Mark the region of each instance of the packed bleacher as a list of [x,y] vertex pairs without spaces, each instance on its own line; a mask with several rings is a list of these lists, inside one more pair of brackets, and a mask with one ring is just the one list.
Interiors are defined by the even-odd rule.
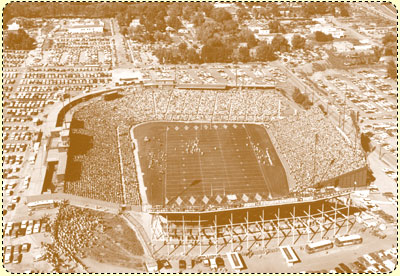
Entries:
[[[104,101],[99,101],[84,106],[75,113],[75,119],[84,122],[84,129],[73,129],[71,135],[71,148],[67,168],[65,188],[65,192],[75,194],[81,196],[108,201],[119,203],[123,203],[123,190],[120,181],[116,128],[119,117],[115,114],[109,114],[113,111],[106,108],[107,103]],[[86,146],[86,153],[76,152],[74,146],[81,149]],[[79,140],[76,146],[74,144],[74,135],[79,135]],[[87,141],[88,145],[81,144],[84,138],[92,141]],[[75,174],[79,174],[79,179],[70,181],[72,177],[75,178]],[[80,163],[80,172],[75,167]]]
[[[294,177],[296,184],[292,191],[297,192],[305,191],[316,183],[320,183],[366,166],[366,161],[363,153],[359,145],[346,140],[331,122],[325,118],[319,107],[314,107],[307,111],[299,112],[298,114],[274,121],[270,125],[270,129],[277,142],[276,147],[288,163],[291,175]],[[315,155],[315,164],[314,161],[314,153]]]
[[[140,203],[139,190],[131,143],[128,133],[130,127],[136,123],[154,120],[169,121],[216,121],[268,122],[279,116],[278,106],[281,101],[281,115],[289,109],[284,98],[271,90],[234,90],[224,91],[202,90],[204,91],[171,89],[167,90],[153,89],[128,88],[120,96],[111,101],[106,101],[102,98],[95,98],[87,102],[74,113],[74,119],[84,122],[84,128],[72,128],[72,135],[79,134],[92,137],[92,146],[84,153],[75,154],[73,141],[69,154],[69,164],[66,177],[65,192],[91,198],[119,203],[123,203],[136,205]],[[124,197],[121,175],[118,142],[118,138],[122,153],[122,163],[124,171],[125,193]],[[80,162],[79,179],[72,179],[67,175],[78,172],[72,168],[76,162]],[[120,133],[119,138],[116,130],[119,125]]]
[[45,252],[44,258],[55,268],[55,271],[60,272],[62,267],[66,267],[66,264],[78,264],[82,265],[76,257],[81,256],[82,252],[85,248],[90,248],[95,242],[97,238],[94,233],[98,231],[102,232],[103,226],[100,218],[94,215],[90,214],[87,210],[73,207],[67,204],[61,204],[56,219],[50,223],[51,229],[52,244],[44,244]]
[[132,143],[130,137],[129,131],[130,127],[127,125],[123,125],[125,126],[120,126],[119,131],[119,138],[120,144],[122,155],[121,154],[123,165],[124,171],[123,175],[125,182],[126,187],[125,191],[126,201],[127,203],[132,204],[138,205],[141,203],[140,196],[138,192],[139,186],[136,169],[135,162],[133,162],[134,158]]

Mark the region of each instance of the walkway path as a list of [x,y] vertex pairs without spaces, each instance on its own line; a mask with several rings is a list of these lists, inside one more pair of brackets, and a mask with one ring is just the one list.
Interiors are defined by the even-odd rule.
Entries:
[[127,213],[122,213],[122,218],[127,222],[128,226],[132,228],[136,233],[138,238],[142,245],[146,255],[150,257],[154,256],[153,255],[153,251],[151,247],[151,242],[144,228],[143,227],[142,223],[135,219],[131,214]]

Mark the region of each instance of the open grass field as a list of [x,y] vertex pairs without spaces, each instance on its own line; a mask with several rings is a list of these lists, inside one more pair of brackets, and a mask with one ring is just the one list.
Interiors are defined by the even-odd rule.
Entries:
[[200,205],[225,205],[228,201],[228,195],[235,195],[236,199],[232,201],[251,202],[281,197],[288,193],[288,185],[285,171],[264,127],[253,124],[214,123],[210,124],[194,123],[157,122],[143,124],[134,128],[134,137],[138,141],[140,165],[144,174],[143,178],[147,189],[148,202],[153,205],[183,206]]

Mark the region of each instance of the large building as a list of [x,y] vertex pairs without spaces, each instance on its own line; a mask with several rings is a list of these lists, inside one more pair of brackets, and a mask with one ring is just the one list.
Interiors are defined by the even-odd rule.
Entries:
[[105,23],[100,20],[86,20],[82,21],[74,21],[67,25],[66,29],[68,33],[94,33],[103,32],[104,30],[104,24]]

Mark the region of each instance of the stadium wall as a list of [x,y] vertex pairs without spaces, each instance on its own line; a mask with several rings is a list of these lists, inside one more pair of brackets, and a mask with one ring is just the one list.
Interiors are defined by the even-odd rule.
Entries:
[[340,177],[333,178],[327,181],[325,181],[321,183],[321,187],[333,186],[338,187],[361,187],[366,186],[367,174],[367,166],[364,167],[354,171],[338,176]]

